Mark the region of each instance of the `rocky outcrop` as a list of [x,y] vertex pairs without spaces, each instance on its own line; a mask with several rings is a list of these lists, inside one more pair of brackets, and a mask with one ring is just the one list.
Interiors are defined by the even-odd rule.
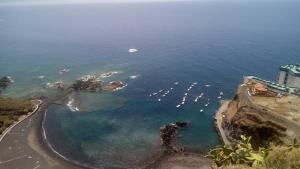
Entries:
[[10,77],[6,76],[5,76],[1,78],[0,79],[0,88],[4,88],[3,89],[7,87],[11,82],[12,84],[12,81]]
[[103,88],[104,91],[114,91],[119,90],[125,87],[126,86],[123,82],[119,81],[113,81],[111,82],[105,86]]
[[65,84],[61,81],[56,81],[58,82],[51,83],[47,83],[47,87],[49,88],[58,89],[62,90],[65,89]]
[[184,127],[188,126],[189,123],[187,122],[180,122],[181,121],[175,123],[171,123],[167,125],[165,125],[160,128],[160,136],[162,145],[167,149],[164,150],[168,153],[178,152],[182,152],[184,150],[183,147],[179,147],[179,146],[174,144],[175,139],[178,132],[178,129]]
[[94,76],[85,76],[81,78],[75,81],[75,82],[71,87],[77,91],[94,91],[94,92],[102,90],[101,89],[101,81],[100,81]]
[[3,76],[5,77],[0,78],[0,92],[1,94],[2,90],[6,88],[9,84],[13,82],[14,81],[10,78],[12,77],[7,76]]

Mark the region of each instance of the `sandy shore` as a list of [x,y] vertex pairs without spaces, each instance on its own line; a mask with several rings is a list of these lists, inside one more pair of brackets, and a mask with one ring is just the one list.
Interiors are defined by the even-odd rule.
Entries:
[[44,112],[48,106],[44,103],[43,103],[32,113],[17,123],[6,132],[3,138],[0,143],[0,169],[14,169],[18,168],[23,169],[80,169],[82,168],[67,162],[56,156],[47,146],[43,141],[41,131],[42,120]]

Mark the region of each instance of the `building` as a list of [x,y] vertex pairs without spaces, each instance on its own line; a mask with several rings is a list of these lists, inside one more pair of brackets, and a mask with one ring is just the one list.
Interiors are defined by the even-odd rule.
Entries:
[[294,64],[296,65],[290,64],[288,65],[282,66],[280,67],[279,78],[278,82],[280,85],[284,85],[288,87],[300,88],[300,64]]

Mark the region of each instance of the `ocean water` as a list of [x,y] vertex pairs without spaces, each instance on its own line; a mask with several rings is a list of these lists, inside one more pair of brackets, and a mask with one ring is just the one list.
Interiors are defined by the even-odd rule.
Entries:
[[[123,89],[115,92],[90,93],[86,92],[70,94],[69,100],[75,99],[79,106],[81,112],[73,112],[65,105],[50,105],[46,117],[45,126],[48,140],[58,152],[71,159],[94,166],[102,166],[120,168],[128,168],[139,165],[161,151],[159,136],[159,129],[162,125],[182,120],[191,122],[191,126],[180,131],[177,143],[186,147],[188,151],[204,153],[211,147],[219,143],[213,124],[213,115],[219,105],[218,95],[222,90],[225,100],[233,97],[237,86],[242,80],[243,75],[255,75],[270,80],[277,81],[278,67],[283,64],[300,62],[300,10],[300,2],[294,1],[277,2],[273,1],[256,1],[250,2],[233,1],[193,2],[100,4],[32,6],[0,6],[0,75],[11,75],[15,82],[1,94],[6,96],[27,97],[53,94],[57,91],[45,87],[47,83],[61,80],[68,84],[85,74],[101,73],[109,71],[117,71],[121,73],[102,80],[106,83],[113,80],[122,80],[129,85]],[[195,82],[199,83],[189,91],[184,105],[176,109],[188,87]],[[60,76],[58,71],[67,67],[70,71]],[[193,101],[202,91],[204,96],[196,103]],[[128,54],[128,49],[134,47],[140,51]],[[152,97],[148,95],[159,90],[165,91]],[[161,96],[166,90],[171,90],[166,97]],[[45,79],[38,79],[39,75],[44,75]],[[136,79],[130,79],[131,75],[137,75]],[[211,103],[205,108],[209,98]],[[211,87],[204,87],[209,83]]]

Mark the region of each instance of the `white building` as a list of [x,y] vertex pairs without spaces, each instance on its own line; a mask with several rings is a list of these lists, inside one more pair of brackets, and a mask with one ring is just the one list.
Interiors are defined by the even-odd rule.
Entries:
[[284,85],[288,87],[293,87],[300,88],[300,64],[296,64],[296,65],[289,64],[289,65],[282,66],[280,67],[279,78],[278,82],[280,85]]

